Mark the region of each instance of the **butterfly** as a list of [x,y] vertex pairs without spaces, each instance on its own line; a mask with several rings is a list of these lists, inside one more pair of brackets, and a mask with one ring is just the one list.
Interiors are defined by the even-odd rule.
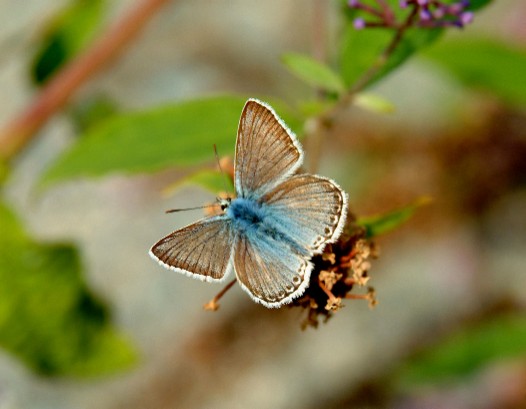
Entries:
[[239,123],[235,152],[234,172],[235,198],[218,199],[222,214],[207,217],[173,232],[154,244],[149,254],[164,267],[209,282],[221,282],[233,271],[241,288],[247,292],[254,301],[270,308],[277,308],[302,295],[308,286],[313,265],[310,258],[321,253],[326,245],[337,240],[344,227],[347,211],[347,195],[333,180],[316,175],[296,173],[303,161],[303,150],[296,137],[269,105],[255,99],[249,99],[244,106]]

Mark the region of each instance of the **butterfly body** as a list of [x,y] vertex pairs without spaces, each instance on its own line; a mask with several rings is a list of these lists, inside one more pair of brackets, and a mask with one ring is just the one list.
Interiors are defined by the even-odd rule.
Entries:
[[239,198],[234,198],[230,205],[226,210],[226,215],[231,219],[233,223],[240,231],[244,231],[258,229],[262,223],[264,223],[268,216],[265,208],[263,208],[261,204],[251,199]]
[[237,198],[232,200],[231,205],[226,209],[226,214],[232,222],[234,229],[238,234],[256,238],[264,241],[267,237],[278,245],[287,246],[292,250],[300,254],[308,255],[310,253],[294,240],[294,235],[287,228],[286,223],[280,222],[278,215],[273,211],[272,207],[251,199]]
[[303,159],[303,151],[295,136],[268,105],[250,98],[246,103],[241,116],[237,137],[234,177],[237,198],[220,200],[222,214],[206,218],[176,231],[157,242],[150,251],[150,255],[166,268],[208,281],[221,281],[233,270],[240,285],[255,301],[271,308],[279,307],[300,296],[308,285],[312,268],[311,257],[322,252],[326,244],[335,241],[343,230],[347,208],[347,196],[333,180],[319,176],[307,174],[295,174]]

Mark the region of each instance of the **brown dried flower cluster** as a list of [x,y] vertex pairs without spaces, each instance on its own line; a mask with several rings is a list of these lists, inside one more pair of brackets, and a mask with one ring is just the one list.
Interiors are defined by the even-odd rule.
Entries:
[[302,307],[307,309],[307,316],[302,325],[303,329],[309,326],[317,327],[320,316],[324,318],[324,323],[338,310],[343,307],[342,299],[363,299],[368,300],[370,307],[375,306],[377,302],[373,288],[368,286],[365,294],[350,294],[355,286],[366,287],[369,280],[368,272],[371,266],[369,259],[377,257],[378,251],[374,243],[366,238],[365,230],[356,224],[350,217],[345,231],[336,243],[329,244],[321,255],[313,256],[314,267],[310,279],[310,283],[303,296],[293,301],[289,307]]

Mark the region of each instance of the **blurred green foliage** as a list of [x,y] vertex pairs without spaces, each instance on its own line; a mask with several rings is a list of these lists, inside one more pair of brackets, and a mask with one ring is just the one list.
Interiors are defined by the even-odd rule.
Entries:
[[425,51],[423,55],[446,69],[466,86],[480,90],[502,98],[507,103],[526,106],[526,82],[523,78],[526,72],[526,47],[515,47],[493,39],[461,37],[454,40],[441,42]]
[[[478,10],[490,4],[493,0],[469,0],[469,10],[474,11]],[[452,3],[455,0],[451,0]]]
[[33,79],[36,84],[42,84],[50,77],[61,67],[75,56],[88,44],[93,40],[100,26],[106,5],[104,0],[75,0],[70,3],[60,14],[56,16],[50,24],[45,34],[40,38],[40,44],[33,60],[31,68],[31,74]]
[[[221,155],[232,154],[236,136],[240,113],[247,98],[234,96],[223,96],[172,104],[136,113],[129,113],[117,115],[90,128],[71,149],[61,156],[43,176],[42,181],[44,185],[73,178],[102,176],[113,172],[131,173],[156,171],[172,167],[193,166],[211,159],[214,143]],[[281,110],[277,107],[287,124],[294,129],[298,123],[289,111]]]
[[467,326],[447,337],[406,362],[400,370],[397,378],[402,387],[417,384],[422,384],[440,382],[454,378],[467,376],[498,360],[503,360],[526,356],[526,316],[518,314],[495,317],[489,321],[485,321],[476,325]]
[[282,60],[286,67],[295,75],[310,85],[324,90],[338,94],[342,94],[345,90],[345,85],[341,77],[327,65],[307,55],[292,53],[288,53],[282,56]]
[[213,145],[216,144],[220,153],[231,152],[235,139],[239,117],[245,98],[235,97],[218,97],[208,99],[172,104],[136,113],[129,113],[118,115],[93,127],[74,145],[72,149],[61,156],[45,174],[42,179],[44,183],[55,182],[71,178],[100,176],[114,172],[123,172],[127,173],[153,171],[175,166],[188,166],[211,158]]
[[393,113],[396,109],[395,104],[391,101],[381,96],[376,94],[366,93],[360,93],[355,95],[353,102],[355,106],[365,109],[372,112],[383,114]]
[[374,237],[388,232],[397,228],[411,218],[417,209],[432,202],[431,199],[427,197],[422,197],[411,204],[395,210],[383,214],[359,218],[356,223],[366,229],[366,237]]
[[382,54],[394,37],[394,31],[385,29],[357,30],[349,23],[346,28],[341,41],[340,67],[342,75],[347,85],[351,87],[365,75],[372,67],[379,66],[378,71],[366,82],[367,86],[372,85],[408,60],[413,55],[440,38],[444,29],[429,29],[423,30],[415,28],[407,30],[399,44],[391,55],[384,61]]
[[226,175],[221,173],[221,172],[209,169],[202,169],[166,187],[163,192],[168,195],[186,186],[193,185],[197,185],[215,194],[224,190],[228,193],[234,192],[233,181]]
[[131,365],[136,358],[134,350],[127,340],[111,326],[107,307],[88,290],[82,278],[79,255],[73,246],[62,244],[40,244],[29,238],[20,225],[16,217],[4,204],[0,203],[0,283],[0,345],[38,372],[45,375],[60,375],[93,376],[116,371]]
[[72,120],[74,123],[78,133],[82,134],[90,128],[103,121],[114,116],[119,113],[119,109],[113,101],[106,97],[99,95],[92,96],[78,102],[78,103],[71,107],[70,112]]

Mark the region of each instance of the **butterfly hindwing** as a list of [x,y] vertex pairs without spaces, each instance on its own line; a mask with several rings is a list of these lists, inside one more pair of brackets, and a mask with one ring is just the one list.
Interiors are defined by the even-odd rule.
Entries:
[[269,209],[268,213],[273,220],[273,224],[282,229],[297,243],[308,250],[312,254],[320,253],[328,242],[332,242],[339,237],[344,225],[347,211],[347,195],[331,180],[320,176],[307,174],[300,174],[289,178],[264,195],[261,200]]
[[294,135],[268,105],[250,98],[245,105],[241,115],[237,136],[235,160],[235,183],[237,196],[256,199],[275,185],[289,176],[301,165],[303,158],[303,153],[299,143]]
[[165,267],[207,281],[221,281],[232,268],[231,262],[232,244],[234,240],[234,233],[231,228],[231,223],[225,216],[221,215],[203,219],[195,223],[182,228],[170,234],[157,242],[150,250],[150,255]]
[[234,253],[234,267],[239,284],[257,302],[271,308],[276,308],[292,301],[303,293],[309,282],[312,265],[306,256],[295,251],[285,243],[263,234],[241,234],[237,236]]

